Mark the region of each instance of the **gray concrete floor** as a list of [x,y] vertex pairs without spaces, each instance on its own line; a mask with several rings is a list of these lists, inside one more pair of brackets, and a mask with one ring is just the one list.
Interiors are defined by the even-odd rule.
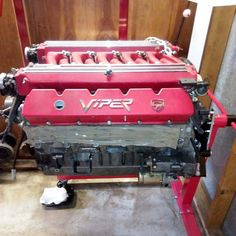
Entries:
[[145,187],[112,185],[88,186],[83,186],[76,188],[77,196],[77,202],[75,208],[71,209],[55,210],[46,210],[38,203],[44,187],[55,186],[57,180],[52,176],[45,176],[40,172],[21,172],[17,174],[17,180],[13,182],[9,173],[0,173],[0,236],[11,235],[42,235],[52,235],[107,236],[155,235],[162,236],[179,236],[186,235],[183,227],[181,218],[178,212],[176,203],[172,196],[171,189],[156,187]]

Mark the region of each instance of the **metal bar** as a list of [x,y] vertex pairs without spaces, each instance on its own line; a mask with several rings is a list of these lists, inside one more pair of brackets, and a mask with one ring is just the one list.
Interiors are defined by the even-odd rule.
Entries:
[[[180,36],[182,31],[183,27],[186,17],[182,16],[181,22],[177,32],[177,35],[173,43],[174,45],[178,45]],[[190,4],[190,3],[188,0],[186,7],[184,8],[188,9]]]
[[117,41],[113,40],[101,41],[96,41],[90,40],[86,41],[72,40],[51,40],[47,41],[43,42],[45,43],[39,44],[43,47],[61,47],[59,46],[68,47],[109,47],[107,48],[116,47],[129,47],[127,48],[134,47],[140,47],[145,46],[150,47],[150,51],[151,50],[156,47],[156,45],[146,40],[137,40]]
[[183,186],[181,182],[181,180],[176,180],[171,183],[172,190],[174,195],[175,200],[176,199],[180,212],[179,212],[182,218],[182,220],[186,230],[188,236],[200,236],[202,235],[196,220],[195,217],[193,208],[191,203],[187,204],[188,203],[184,203],[183,194],[182,195]]
[[208,95],[212,101],[214,103],[221,113],[222,114],[219,114],[215,115],[213,122],[213,124],[211,128],[211,133],[210,137],[208,141],[208,147],[211,148],[213,144],[215,138],[218,130],[219,128],[223,128],[227,126],[227,112],[223,107],[221,104],[216,98],[213,93],[209,90],[208,91]]
[[106,176],[99,176],[83,175],[76,175],[72,176],[62,175],[57,176],[57,179],[60,180],[86,180],[94,180],[96,181],[100,179],[103,180],[108,179],[108,182],[110,178],[112,180],[117,179],[131,179],[133,180],[138,179],[138,175],[134,174],[129,174],[131,175],[122,175]]
[[24,57],[24,48],[30,45],[30,40],[29,36],[27,23],[26,21],[26,17],[24,9],[24,5],[22,0],[13,0],[14,9],[16,18],[17,26],[18,34],[19,32],[21,50],[22,52],[22,57],[25,65],[27,62],[27,61]]
[[127,40],[128,36],[128,18],[129,4],[129,0],[120,0],[120,4],[119,17],[119,40]]
[[69,180],[69,182],[75,184],[73,183],[80,184],[86,184],[109,183],[138,183],[139,181],[138,177],[134,177],[136,178],[105,178],[89,179],[75,179]]
[[183,204],[192,204],[193,198],[195,194],[196,190],[200,180],[200,177],[191,177],[190,179],[186,179],[184,185],[183,184],[182,194],[183,200]]
[[227,114],[227,112],[223,107],[221,104],[210,90],[208,90],[208,95],[217,107],[221,112],[223,114]]
[[231,123],[232,128],[236,131],[236,123],[234,122]]
[[[41,68],[42,69],[30,70],[22,70],[25,71],[27,73],[58,73],[56,72],[63,73],[76,73],[74,72],[81,73],[102,73],[102,74],[107,70],[91,70],[87,69],[77,70],[73,69],[75,70],[69,69],[71,70],[66,70],[64,69],[63,71],[57,70],[48,70],[46,67],[45,69]],[[127,69],[125,68],[121,70],[111,68],[113,73],[128,73],[143,72],[147,73],[156,72],[186,72],[186,70],[180,69],[151,69],[153,70],[145,69]]]
[[[60,70],[69,69],[73,69],[73,68],[77,69],[82,68],[97,69],[102,69],[107,68],[108,64],[98,64],[94,65],[84,64],[64,64],[60,65],[44,64],[35,64],[35,65],[28,67],[22,68],[24,71],[34,69],[40,68],[51,69],[62,69]],[[109,65],[109,67],[119,69],[127,68],[130,69],[140,68],[151,69],[155,68],[158,69],[185,69],[186,72],[187,70],[184,64],[180,63],[182,64],[168,64],[164,65],[152,64],[121,64]]]

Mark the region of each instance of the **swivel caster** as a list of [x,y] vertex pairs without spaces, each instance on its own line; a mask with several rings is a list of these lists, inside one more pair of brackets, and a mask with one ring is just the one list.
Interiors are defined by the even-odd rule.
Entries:
[[65,188],[68,184],[67,180],[59,180],[57,183],[57,187],[59,188],[64,187]]

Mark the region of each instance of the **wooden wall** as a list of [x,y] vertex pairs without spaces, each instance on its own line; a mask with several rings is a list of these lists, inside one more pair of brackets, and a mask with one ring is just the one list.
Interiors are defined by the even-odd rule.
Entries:
[[[20,67],[24,64],[23,63],[20,46],[16,22],[14,14],[14,10],[12,1],[3,1],[3,5],[2,14],[0,17],[0,73],[2,72],[6,72],[12,67],[16,67],[14,68]],[[0,118],[0,130],[1,130],[5,127],[5,123],[3,118]],[[3,97],[0,96],[0,108],[1,108],[3,101]]]
[[12,1],[3,1],[3,5],[2,16],[0,16],[0,73],[6,71],[7,71],[12,67],[19,67],[23,65],[22,60],[20,48],[20,44],[18,34],[16,22],[14,14],[13,4]]
[[[39,0],[25,0],[25,5],[32,43],[38,43],[47,40],[61,40],[66,39],[71,40],[75,39],[84,40],[118,39],[119,7],[119,0]],[[177,32],[181,22],[183,10],[189,5],[188,0],[129,0],[128,38],[133,40],[138,39],[144,39],[149,36],[155,36],[172,41],[176,38]],[[195,5],[190,3],[190,7],[193,11],[192,17],[186,19],[180,39],[180,45],[184,50],[185,54],[187,54],[191,34],[195,11]]]
[[196,7],[195,3],[191,3],[187,1],[183,0],[178,1],[174,0],[130,0],[129,9],[129,28],[128,32],[129,38],[133,40],[138,39],[142,40],[143,39],[150,36],[154,36],[162,38],[167,40],[171,42],[174,42],[177,36],[179,28],[181,24],[182,18],[182,13],[184,9],[189,8],[192,10],[192,15],[188,18],[185,19],[180,35],[178,44],[183,50],[183,54],[187,55],[188,50],[190,42]]
[[73,40],[78,39],[82,40],[107,39],[118,39],[118,30],[119,0],[42,0],[39,1],[35,0],[25,0],[25,4],[32,43],[39,43],[48,40]]
[[[210,88],[213,92],[216,85],[222,62],[224,57],[224,53],[227,45],[229,33],[230,33],[232,23],[235,15],[236,7],[234,6],[228,6],[224,7],[214,7],[209,29],[204,52],[200,69],[200,73],[202,77],[210,82]],[[203,102],[206,106],[210,106],[210,100],[208,97],[204,97]]]

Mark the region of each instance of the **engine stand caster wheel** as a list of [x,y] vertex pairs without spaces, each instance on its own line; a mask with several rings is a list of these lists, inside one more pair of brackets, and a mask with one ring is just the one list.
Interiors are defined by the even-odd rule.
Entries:
[[49,209],[65,209],[74,208],[76,204],[76,194],[72,187],[66,182],[68,181],[58,181],[57,186],[59,188],[64,188],[66,191],[68,196],[66,200],[58,204],[53,203],[49,204],[43,204],[44,208],[48,210]]
[[59,188],[64,187],[69,184],[68,183],[66,180],[59,180],[57,183],[57,187]]

